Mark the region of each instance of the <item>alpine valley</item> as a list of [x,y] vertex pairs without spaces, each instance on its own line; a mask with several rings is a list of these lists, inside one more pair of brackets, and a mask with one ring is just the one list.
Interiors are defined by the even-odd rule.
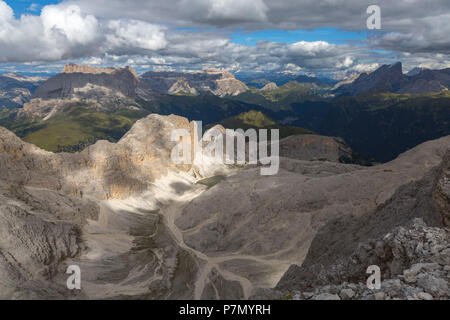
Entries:
[[[59,74],[46,78],[7,73],[0,77],[0,299],[314,299],[449,299],[450,221],[450,69],[436,70],[422,69],[404,75],[401,63],[382,66],[370,73],[363,73],[341,82],[297,74],[239,74],[213,69],[194,72],[147,71],[139,74],[130,67],[100,68],[70,63]],[[181,165],[171,162],[171,152],[176,144],[170,137],[173,129],[184,129],[191,133],[199,129],[196,121],[202,121],[204,129],[280,129],[280,167],[277,175],[260,175],[260,165],[220,165],[207,158],[198,163]],[[365,286],[367,265],[380,265],[382,276],[381,290],[375,292]],[[82,273],[81,290],[68,290],[66,269],[72,265],[79,266]]]

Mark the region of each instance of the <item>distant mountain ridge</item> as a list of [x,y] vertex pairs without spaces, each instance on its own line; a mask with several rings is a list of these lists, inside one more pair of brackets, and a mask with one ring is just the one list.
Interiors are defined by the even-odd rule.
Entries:
[[[233,96],[248,90],[248,87],[241,81],[236,79],[234,75],[229,72],[225,72],[215,69],[206,69],[202,72],[189,73],[169,72],[157,72],[151,71],[144,73],[141,77],[143,81],[151,89],[159,92],[172,93],[182,92],[186,90],[192,94],[197,94],[203,92],[210,92],[220,97],[229,96]],[[182,81],[182,85],[180,86],[180,81]]]
[[407,93],[416,94],[432,92],[438,92],[443,90],[447,90],[450,86],[450,68],[441,70],[417,69],[407,75],[403,74],[401,61],[391,65],[384,65],[371,73],[363,73],[351,83],[344,84],[335,89],[334,93],[339,96],[346,95],[355,96],[370,91],[380,91],[396,93]]
[[38,77],[25,77],[15,73],[6,73],[0,76],[0,110],[3,108],[15,108],[20,107],[31,99],[32,95],[36,89],[45,79]]
[[40,98],[45,100],[52,99],[63,99],[70,98],[74,95],[84,96],[85,91],[80,90],[90,84],[94,86],[103,87],[117,91],[128,97],[137,97],[137,89],[140,81],[135,71],[130,67],[120,68],[114,69],[110,68],[106,69],[94,68],[86,66],[82,66],[73,64],[70,64],[65,66],[61,73],[50,78],[41,85],[35,92],[33,98]]
[[[198,90],[183,78],[176,79],[167,90],[154,90],[145,82],[150,78],[142,79],[131,67],[117,68],[98,68],[73,64],[67,64],[62,72],[46,80],[35,90],[31,100],[31,92],[22,105],[16,104],[0,112],[0,124],[12,130],[25,140],[52,151],[77,151],[99,139],[117,141],[136,120],[150,113],[156,113],[164,115],[174,114],[187,117],[192,120],[201,120],[207,125],[252,109],[258,109],[258,106],[239,101],[223,99],[218,96],[221,92],[230,92],[229,82],[237,81],[231,74],[209,70],[194,76],[198,83],[194,83]],[[198,85],[202,81],[214,88],[216,95],[209,89],[202,90]]]
[[281,73],[255,72],[251,73],[241,72],[236,73],[236,78],[242,81],[248,85],[260,89],[265,85],[270,82],[274,82],[277,86],[281,86],[288,83],[288,82],[295,81],[302,83],[315,83],[319,85],[325,85],[332,86],[338,82],[333,79],[325,77],[319,77],[289,73]]

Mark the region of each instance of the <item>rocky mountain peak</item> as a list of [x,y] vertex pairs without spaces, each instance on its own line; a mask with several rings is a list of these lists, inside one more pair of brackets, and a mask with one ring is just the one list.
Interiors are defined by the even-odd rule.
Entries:
[[79,73],[96,74],[105,73],[110,74],[114,72],[116,70],[113,68],[101,68],[93,67],[85,65],[81,65],[73,63],[69,63],[63,68],[62,73]]
[[172,94],[183,93],[191,94],[195,95],[198,94],[197,90],[191,86],[187,80],[183,78],[182,78],[180,79],[179,79],[174,83],[172,85],[168,90],[168,92]]
[[62,72],[48,79],[39,86],[34,93],[33,98],[30,104],[24,107],[24,111],[41,117],[45,117],[52,111],[63,110],[68,105],[75,103],[82,102],[88,105],[95,104],[99,104],[105,106],[110,109],[115,109],[124,107],[135,104],[133,99],[138,95],[138,87],[140,88],[139,92],[145,92],[145,88],[142,88],[140,80],[137,74],[131,67],[119,68],[100,68],[75,64],[72,63],[65,66]]
[[265,85],[264,86],[264,87],[259,90],[263,91],[267,91],[277,89],[278,87],[274,82],[270,82]]
[[386,91],[395,92],[401,89],[407,81],[407,77],[403,74],[401,61],[390,65],[384,65],[371,73],[363,73],[355,80],[351,83],[339,86],[336,91],[340,94],[347,95],[357,95],[367,91],[379,90]]
[[238,95],[238,94],[248,90],[248,88],[244,83],[237,79],[235,77],[232,73],[212,68],[207,68],[200,72],[189,73],[167,72],[158,72],[150,71],[142,75],[142,81],[150,88],[156,91],[168,93],[175,93],[182,91],[193,94],[196,94],[204,92],[209,92],[217,96]]
[[400,62],[396,62],[396,63],[389,65],[384,65],[379,68],[372,73],[373,75],[378,74],[384,74],[384,75],[388,74],[392,76],[399,77],[403,76],[402,65],[402,63]]
[[62,71],[63,74],[79,73],[88,74],[113,74],[123,72],[128,72],[132,74],[137,78],[139,77],[133,68],[129,66],[127,66],[123,68],[102,68],[94,67],[86,65],[82,65],[73,63],[70,63],[66,65],[65,66]]
[[220,76],[220,79],[232,79],[236,80],[235,76],[230,72],[226,71],[224,71],[214,68],[205,68],[202,72],[208,75],[216,75]]

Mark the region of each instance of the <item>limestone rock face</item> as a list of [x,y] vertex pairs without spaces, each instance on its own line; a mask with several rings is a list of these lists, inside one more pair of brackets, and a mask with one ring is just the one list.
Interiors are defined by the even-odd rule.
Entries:
[[36,89],[30,102],[26,103],[23,109],[19,113],[19,117],[28,116],[33,116],[47,119],[59,112],[64,111],[75,105],[86,105],[98,110],[111,111],[132,106],[137,106],[135,99],[139,97],[147,100],[151,94],[150,90],[141,83],[139,78],[135,71],[129,67],[115,69],[111,68],[104,69],[72,64],[64,66],[63,72],[50,78],[44,82]]
[[26,77],[13,73],[7,73],[0,76],[0,109],[7,108],[17,108],[23,106],[24,103],[28,102],[31,98],[34,91],[44,80],[43,78],[35,77]]
[[0,256],[0,279],[2,279],[0,286],[0,297],[4,298],[8,296],[13,288],[18,287],[31,280],[47,280],[53,276],[56,272],[57,265],[64,259],[75,255],[80,252],[80,229],[72,223],[60,221],[50,221],[39,215],[31,214],[19,206],[11,204],[2,204],[0,207],[0,235],[1,233],[0,245],[2,249]]
[[[0,128],[0,285],[0,297],[8,299],[90,298],[105,299],[129,298],[148,299],[240,299],[262,295],[266,297],[285,297],[290,294],[297,298],[351,299],[358,298],[408,298],[434,299],[447,297],[448,283],[443,281],[448,259],[448,183],[450,136],[427,142],[401,155],[392,162],[369,167],[317,159],[300,160],[299,151],[280,157],[280,171],[274,176],[261,176],[259,166],[220,166],[205,158],[201,164],[176,165],[171,160],[171,152],[176,143],[170,139],[173,129],[185,129],[193,136],[198,128],[184,117],[152,115],[138,121],[118,143],[99,141],[81,152],[73,154],[47,152],[22,141],[6,129]],[[378,264],[382,270],[385,288],[383,295],[365,291],[359,284],[365,276],[366,263]],[[65,287],[67,265],[79,265],[82,271],[82,290],[74,294]],[[306,141],[301,148],[311,148],[312,155],[319,151],[320,140]],[[417,224],[414,218],[421,218],[424,224]]]
[[69,98],[76,93],[75,90],[86,87],[87,84],[108,88],[112,90],[117,91],[128,97],[136,97],[135,93],[139,80],[134,70],[128,67],[116,69],[103,69],[74,65],[69,65],[64,68],[63,73],[57,75],[49,79],[45,82],[35,91],[34,98],[40,98],[45,100],[50,99],[62,99]]
[[[292,282],[294,274],[299,276],[307,270],[299,268],[291,268],[277,287],[282,292],[290,292],[299,299],[306,299],[321,300],[327,292],[338,293],[342,299],[383,300],[399,299],[416,300],[450,299],[450,295],[448,275],[448,265],[450,261],[450,234],[448,228],[428,227],[420,217],[412,220],[410,224],[403,227],[397,227],[383,237],[360,243],[355,251],[345,260],[335,261],[333,265],[317,271],[316,275],[322,278],[322,284],[311,285],[311,281],[299,282],[297,278]],[[369,289],[366,284],[365,267],[374,264],[380,266],[382,271],[380,289]],[[280,295],[279,291],[274,291],[272,295]],[[391,270],[386,270],[386,266],[390,266]],[[309,295],[312,289],[313,295]],[[395,273],[391,273],[395,269]]]
[[[441,165],[449,145],[449,136],[420,146],[402,155],[392,162],[367,168],[358,166],[316,161],[305,161],[282,158],[278,174],[273,176],[260,176],[258,168],[247,168],[215,185],[185,206],[175,223],[182,231],[186,245],[215,258],[225,270],[230,270],[250,280],[254,287],[274,287],[291,265],[301,265],[309,262],[311,252],[317,252],[314,259],[325,256],[327,252],[351,252],[358,242],[354,237],[364,237],[376,231],[373,236],[383,235],[397,225],[408,223],[413,217],[422,217],[431,223],[438,223],[447,212],[435,210],[430,189],[422,189],[423,206],[419,207],[412,202],[396,203],[394,207],[385,207],[405,185],[421,184],[421,179],[430,179],[431,187],[435,171]],[[292,283],[292,278],[286,277],[286,283]],[[336,261],[337,257],[331,256],[329,262]],[[309,278],[314,279],[317,275],[308,274]],[[405,196],[399,196],[398,201],[404,200]],[[311,266],[312,273],[319,269]],[[293,170],[293,161],[296,165]],[[318,264],[325,263],[319,260]]]
[[[336,217],[320,229],[312,242],[306,257],[301,265],[292,265],[283,276],[277,286],[278,291],[299,292],[299,297],[307,298],[300,292],[321,292],[331,285],[333,291],[341,292],[341,298],[350,299],[440,299],[449,297],[448,280],[445,269],[450,261],[448,218],[448,206],[450,202],[442,193],[442,187],[447,179],[450,154],[450,149],[443,157],[440,165],[434,167],[419,180],[401,186],[388,201],[362,216],[346,215]],[[380,266],[383,281],[379,292],[367,289],[365,282],[367,278],[366,269],[370,265]],[[356,292],[355,297],[349,297],[345,292],[350,289]]]
[[[121,69],[111,68],[100,68],[83,65],[73,64],[75,63],[66,64],[62,71],[62,73],[78,73],[95,74],[99,74],[103,73],[108,74],[112,74],[116,73],[116,72]],[[137,75],[135,71],[130,67],[125,67],[124,70],[128,70],[129,71],[137,77]]]
[[196,95],[198,94],[198,91],[194,88],[190,86],[189,82],[185,79],[180,79],[171,85],[171,86],[168,90],[168,92],[172,94],[183,93],[191,94]]
[[265,85],[264,86],[264,87],[259,90],[263,91],[267,91],[277,89],[278,87],[274,82],[270,82]]
[[236,79],[232,73],[226,72],[220,72],[219,70],[211,69],[207,69],[204,71],[210,78],[214,79],[214,85],[210,89],[212,93],[221,97],[229,95],[234,96],[239,94],[248,90],[248,87],[242,82]]
[[192,73],[162,72],[148,72],[142,75],[142,80],[152,89],[156,91],[173,93],[177,91],[173,89],[182,86],[189,90],[180,90],[196,94],[203,92],[210,92],[221,97],[229,95],[237,95],[248,90],[248,87],[242,82],[236,79],[231,73],[213,69],[206,69],[202,72]]
[[72,154],[61,153],[57,154],[46,152],[32,145],[22,141],[6,129],[0,127],[0,162],[5,173],[3,178],[10,183],[18,183],[33,186],[42,186],[58,190],[62,190],[70,194],[78,195],[82,192],[100,199],[124,198],[146,190],[155,179],[167,175],[169,168],[178,171],[188,171],[191,167],[187,165],[175,165],[171,160],[171,151],[176,142],[170,140],[172,129],[186,129],[193,138],[194,123],[190,123],[186,118],[172,115],[164,116],[153,114],[145,118],[138,120],[126,135],[116,144],[102,140],[87,148],[80,153]]

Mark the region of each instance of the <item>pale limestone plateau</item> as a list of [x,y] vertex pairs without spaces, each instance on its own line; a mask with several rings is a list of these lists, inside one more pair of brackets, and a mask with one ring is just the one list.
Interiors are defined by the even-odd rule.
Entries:
[[[448,228],[450,217],[450,136],[424,143],[402,154],[391,162],[370,167],[341,163],[342,145],[334,138],[307,136],[290,137],[287,144],[291,148],[281,155],[279,173],[262,177],[259,165],[237,166],[216,164],[207,158],[195,164],[176,165],[169,159],[175,143],[170,138],[173,129],[185,129],[193,134],[197,129],[195,123],[178,116],[163,116],[152,114],[136,122],[127,134],[117,143],[99,141],[81,152],[72,154],[47,152],[22,141],[8,130],[0,127],[0,298],[9,299],[244,299],[248,298],[349,299],[355,298],[448,299]],[[385,282],[384,296],[379,292],[369,292],[360,285],[366,277],[365,264],[380,264]],[[78,265],[81,269],[81,290],[69,290],[66,286],[68,265]]]
[[[131,109],[141,108],[140,101],[151,102],[161,94],[179,94],[198,95],[202,93],[209,93],[220,97],[237,95],[248,90],[247,86],[242,82],[236,79],[233,74],[213,69],[206,69],[202,72],[190,73],[158,72],[148,72],[140,76],[131,67],[117,68],[100,68],[70,63],[65,66],[62,72],[40,83],[32,93],[28,91],[21,95],[23,103],[15,106],[24,105],[18,114],[19,118],[29,116],[48,119],[75,106],[87,106],[92,109],[102,111],[115,111],[126,108]],[[11,91],[8,91],[9,95],[19,95]]]

